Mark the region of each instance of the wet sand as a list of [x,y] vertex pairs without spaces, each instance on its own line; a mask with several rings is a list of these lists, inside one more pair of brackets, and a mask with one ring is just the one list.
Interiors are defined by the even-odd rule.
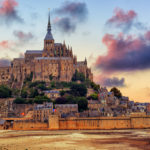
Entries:
[[89,130],[76,130],[70,131],[72,130],[66,131],[6,131],[1,131],[0,129],[0,150],[150,150],[150,130],[146,130],[141,130]]

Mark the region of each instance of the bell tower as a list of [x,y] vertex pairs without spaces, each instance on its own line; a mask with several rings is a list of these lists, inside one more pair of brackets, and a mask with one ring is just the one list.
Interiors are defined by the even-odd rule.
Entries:
[[51,28],[50,17],[50,13],[49,11],[48,22],[47,29],[47,33],[44,40],[44,46],[43,57],[53,57],[54,55],[54,51],[53,53],[54,49],[54,40],[53,36],[51,32]]

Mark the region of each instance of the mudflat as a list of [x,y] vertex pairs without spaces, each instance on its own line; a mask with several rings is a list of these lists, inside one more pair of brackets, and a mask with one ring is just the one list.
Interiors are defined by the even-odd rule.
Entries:
[[144,130],[79,130],[47,131],[18,131],[4,130],[0,130],[0,150],[150,150],[150,130],[142,129]]

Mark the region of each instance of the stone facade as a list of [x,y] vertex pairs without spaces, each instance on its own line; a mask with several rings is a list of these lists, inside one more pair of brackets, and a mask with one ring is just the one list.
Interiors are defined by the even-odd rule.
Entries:
[[14,59],[11,63],[11,66],[5,67],[1,67],[0,70],[0,84],[5,83],[10,83],[12,87],[21,87],[25,78],[29,76],[32,72],[33,76],[32,81],[35,81],[40,80],[48,82],[50,81],[49,76],[51,75],[55,80],[60,81],[64,81],[68,82],[71,81],[73,75],[76,69],[80,72],[84,73],[85,77],[90,78],[88,79],[93,80],[93,75],[90,68],[88,68],[86,59],[83,61],[79,62],[78,63],[77,58],[74,54],[73,56],[72,48],[68,46],[66,46],[65,41],[62,45],[62,43],[55,43],[55,41],[53,37],[51,32],[50,17],[49,18],[46,36],[44,40],[44,46],[43,50],[27,50],[25,53],[25,58],[18,58]]
[[55,104],[55,106],[56,112],[54,112],[60,116],[64,114],[73,114],[78,113],[78,104]]
[[48,121],[49,116],[53,113],[53,103],[46,103],[42,104],[39,104],[34,107],[33,116],[33,120],[38,121],[39,121],[43,122]]

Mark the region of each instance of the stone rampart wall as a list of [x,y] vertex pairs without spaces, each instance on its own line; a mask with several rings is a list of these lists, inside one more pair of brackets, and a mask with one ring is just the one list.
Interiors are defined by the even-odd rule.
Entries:
[[37,122],[31,121],[14,121],[13,128],[15,130],[96,130],[123,129],[137,129],[150,128],[150,116],[136,117],[110,117],[84,118],[70,118],[66,119],[58,118],[59,117],[55,115],[53,116],[54,115],[50,116],[49,121],[48,123]]
[[47,130],[48,128],[48,124],[46,123],[39,122],[29,121],[15,121],[13,124],[13,130]]
[[60,119],[59,124],[59,129],[64,129],[62,130],[69,129],[92,129],[90,130],[97,129],[126,129],[131,128],[130,118],[126,117],[122,117],[118,118],[120,117],[115,118],[111,117],[113,118],[107,117],[103,117],[101,118],[80,118],[74,119],[76,118],[70,119]]

